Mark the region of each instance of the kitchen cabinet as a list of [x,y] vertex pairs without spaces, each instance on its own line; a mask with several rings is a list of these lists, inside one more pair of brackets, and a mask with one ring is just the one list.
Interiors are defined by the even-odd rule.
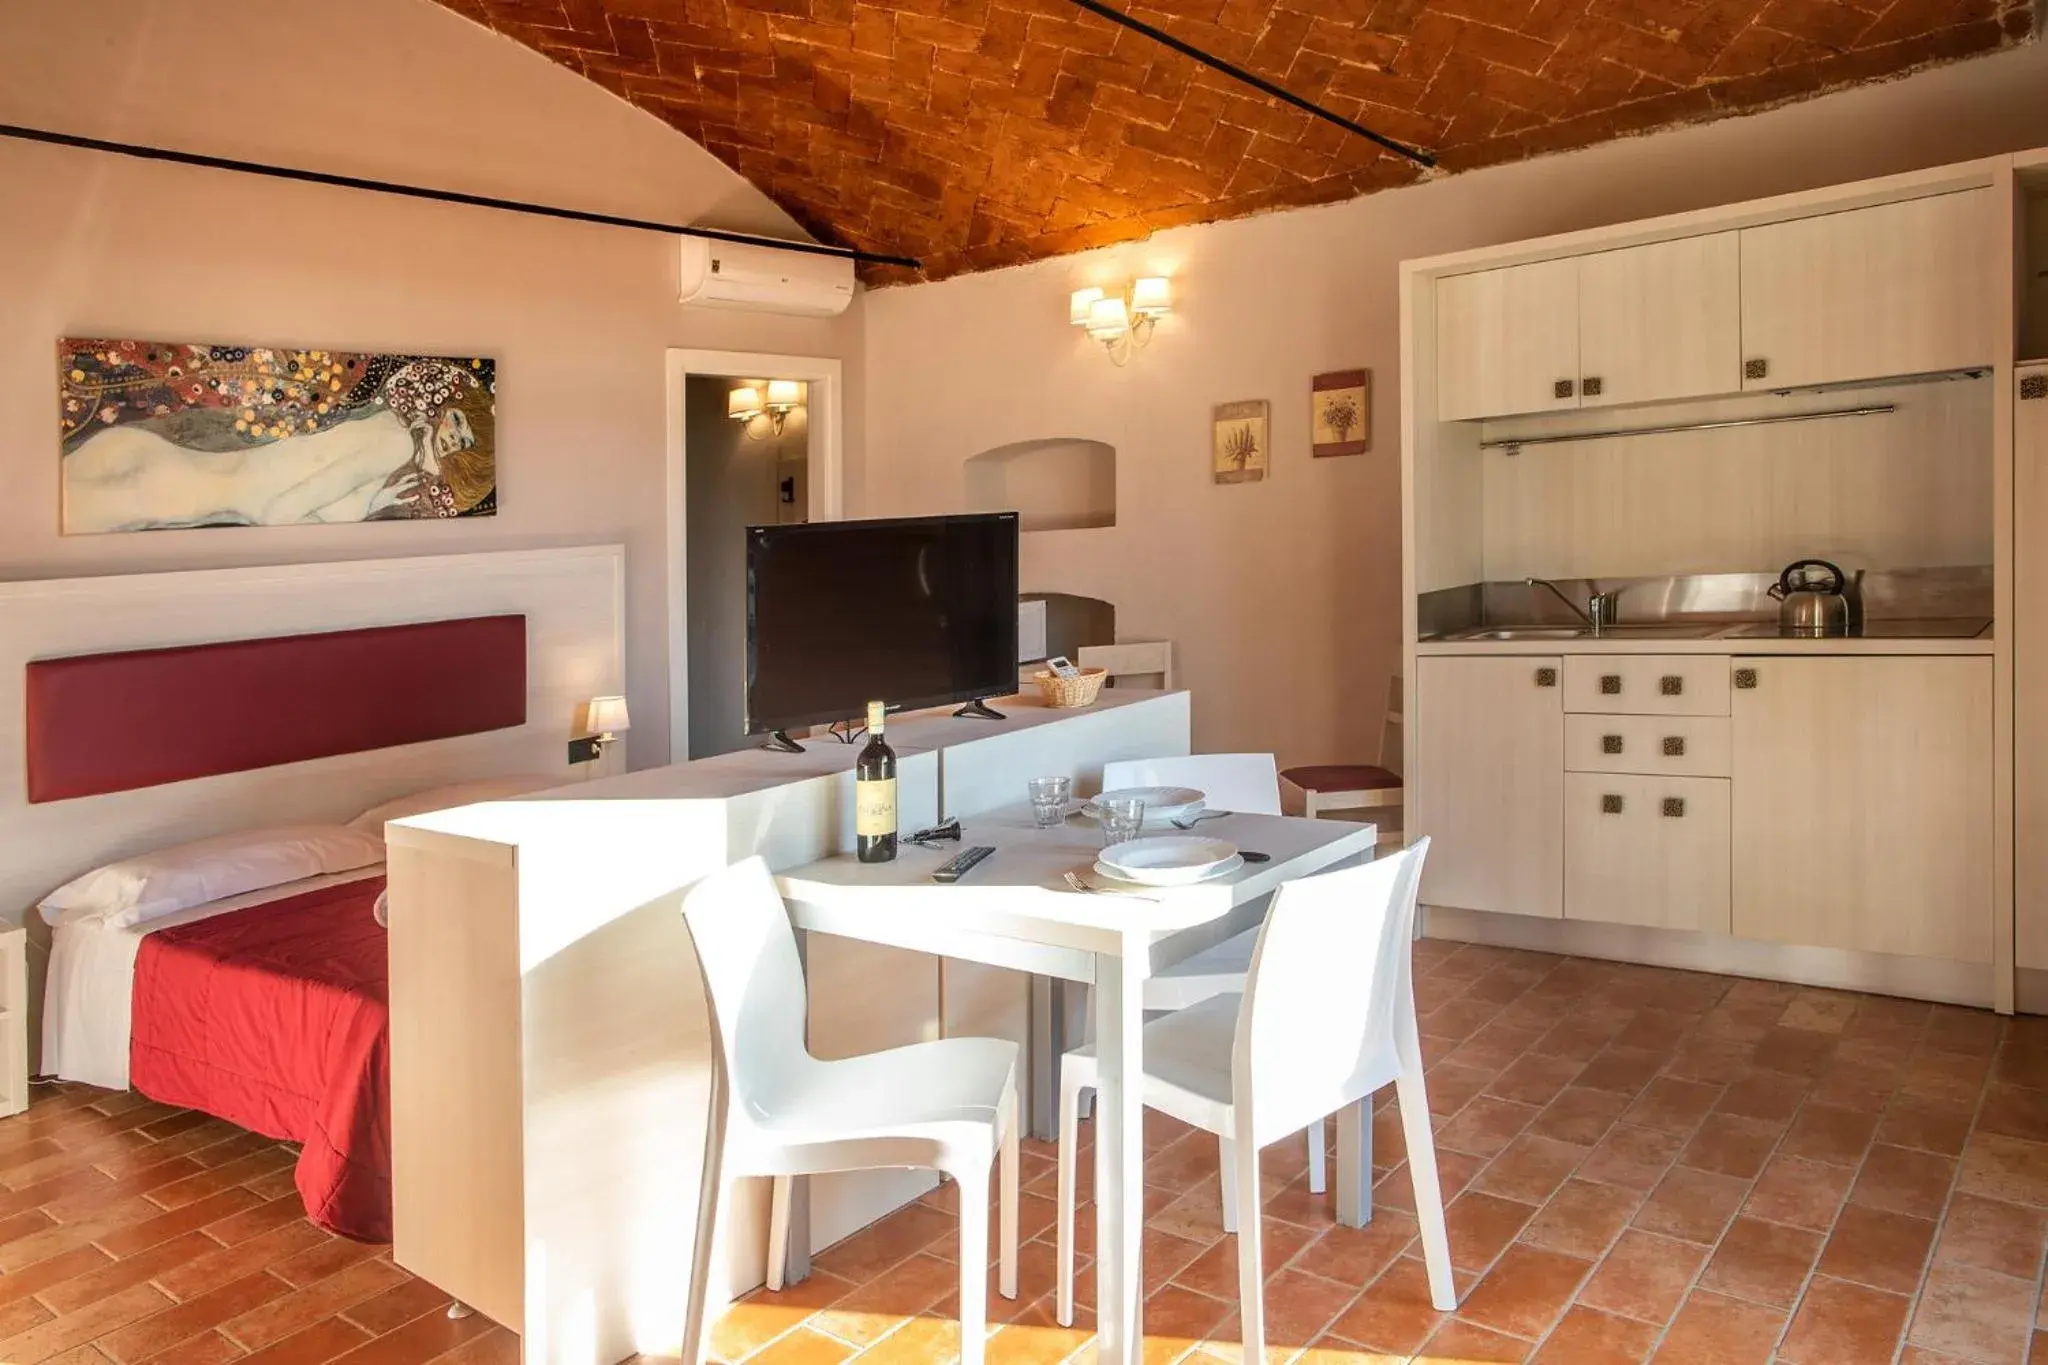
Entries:
[[2048,529],[2048,364],[2021,366],[2016,374],[2014,473],[2014,523],[2020,530],[2013,543],[2014,662],[2015,900],[2016,963],[2023,968],[2048,971],[2048,537],[2042,533]]
[[1993,664],[1988,657],[1745,657],[1732,660],[1732,932],[1749,939],[1987,964],[1993,959]]
[[[1566,769],[1571,772],[1606,772],[1670,777],[1685,776],[1730,776],[1729,721],[1724,715],[1708,717],[1566,714]],[[1710,660],[1725,671],[1725,659]]]
[[1719,778],[1694,778],[1571,772],[1565,778],[1565,916],[1569,919],[1724,934],[1730,924],[1730,782]]
[[1947,193],[1741,230],[1741,307],[1745,389],[1762,390],[1946,371],[1990,364],[1995,352],[1992,190]]
[[1580,258],[1578,305],[1581,407],[1589,408],[1736,393],[1742,389],[1741,263],[1738,233],[1730,231],[1593,254]]
[[1579,367],[1579,260],[1569,258],[1445,278],[1436,284],[1437,393],[1440,420],[1450,421],[1576,408]]
[[1566,712],[1630,715],[1726,715],[1728,711],[1728,676],[1725,657],[1694,655],[1572,655],[1564,661],[1564,703]]
[[1417,666],[1417,771],[1429,775],[1411,789],[1412,827],[1433,838],[1421,894],[1425,903],[1556,919],[1562,915],[1564,720],[1557,657],[1462,656],[1421,658]]

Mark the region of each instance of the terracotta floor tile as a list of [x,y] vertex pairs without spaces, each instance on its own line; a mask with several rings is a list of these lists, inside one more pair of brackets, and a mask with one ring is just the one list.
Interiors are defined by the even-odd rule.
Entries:
[[[1414,1227],[1413,1217],[1398,1210],[1378,1211],[1365,1228],[1333,1226],[1320,1232],[1268,1218],[1262,1225],[1262,1259],[1264,1276],[1269,1282],[1292,1262],[1325,1278],[1349,1284],[1354,1292],[1382,1269],[1401,1251]],[[1174,1272],[1172,1279],[1181,1285],[1215,1297],[1235,1299],[1238,1293],[1237,1237],[1226,1235]],[[1333,1274],[1296,1262],[1296,1257],[1312,1244],[1339,1233],[1358,1239],[1357,1246],[1372,1238],[1387,1249],[1379,1263],[1355,1275]]]
[[1572,1255],[1597,1258],[1613,1244],[1641,1204],[1642,1196],[1635,1191],[1573,1178],[1554,1194],[1523,1232],[1520,1240]]
[[1862,1160],[1881,1118],[1879,1114],[1808,1103],[1795,1117],[1779,1149],[1783,1154],[1841,1165],[1856,1165]]
[[1539,1205],[1549,1199],[1584,1159],[1591,1148],[1526,1133],[1516,1139],[1482,1171],[1474,1184],[1474,1188],[1522,1202]]
[[1349,1307],[1330,1328],[1333,1333],[1375,1351],[1404,1354],[1416,1351],[1448,1316],[1433,1309],[1425,1269],[1419,1258],[1400,1258]]
[[944,1238],[958,1243],[958,1224],[955,1218],[915,1203],[892,1214],[819,1253],[812,1264],[838,1277],[858,1283],[874,1277],[890,1266]]
[[1981,1111],[1976,1118],[1979,1131],[2040,1142],[2048,1142],[2048,1091],[1994,1084],[1985,1089]]
[[251,1192],[235,1188],[208,1195],[156,1216],[132,1223],[95,1240],[102,1249],[115,1256],[125,1256],[228,1217],[263,1201]]
[[1999,1200],[2048,1208],[2048,1145],[1997,1134],[1979,1132],[1972,1136],[1964,1154],[1959,1189]]
[[1144,1311],[1147,1362],[1152,1365],[1171,1360],[1211,1335],[1233,1310],[1232,1302],[1217,1299],[1175,1284],[1169,1285],[1147,1299]]
[[1494,1073],[1449,1062],[1427,1067],[1426,1088],[1432,1113],[1441,1117],[1454,1115],[1487,1089],[1495,1079]]
[[159,1287],[181,1300],[189,1299],[213,1286],[262,1270],[276,1262],[325,1243],[330,1236],[302,1219],[285,1225],[200,1258],[184,1262],[156,1277]]
[[1657,1077],[1646,1086],[1623,1115],[1624,1120],[1631,1123],[1678,1133],[1691,1133],[1721,1097],[1725,1087],[1670,1077]]
[[1846,993],[1811,991],[1804,992],[1787,1006],[1779,1022],[1782,1027],[1838,1034],[1842,1033],[1857,1011],[1857,998]]
[[1784,1312],[1697,1290],[1680,1310],[1657,1353],[1651,1359],[1662,1365],[1761,1365],[1769,1360],[1787,1319]]
[[57,1313],[68,1313],[168,1272],[217,1250],[218,1246],[200,1232],[191,1232],[117,1261],[104,1262],[89,1272],[52,1285],[40,1292],[39,1297]]
[[1917,1288],[1937,1229],[1931,1221],[1857,1205],[1845,1206],[1831,1233],[1819,1264],[1819,1273],[1894,1292],[1911,1293]]
[[[958,1264],[919,1252],[895,1264],[880,1275],[828,1304],[805,1321],[807,1326],[856,1345],[869,1345],[900,1325],[903,1319],[923,1314],[949,1295],[956,1295],[961,1282]],[[1086,1258],[1077,1257],[1077,1295],[1084,1277]],[[1041,1294],[1053,1287],[1049,1276],[1035,1287]],[[1028,1289],[1020,1266],[1020,1289]]]
[[1545,1107],[1565,1088],[1582,1068],[1582,1063],[1568,1057],[1530,1053],[1524,1053],[1490,1082],[1485,1088],[1485,1093],[1516,1102]]
[[1750,1180],[1760,1173],[1783,1132],[1783,1126],[1775,1122],[1722,1113],[1707,1116],[1679,1158],[1680,1165]]
[[1797,1075],[1815,1076],[1821,1072],[1833,1058],[1839,1039],[1834,1036],[1781,1027],[1772,1030],[1756,1043],[1750,1059],[1753,1065],[1768,1070]]
[[1875,1136],[1879,1143],[1927,1151],[1958,1158],[1964,1150],[1971,1127],[1971,1111],[1913,1096],[1898,1096],[1887,1109]]
[[1832,1226],[1855,1175],[1854,1169],[1780,1154],[1773,1157],[1759,1177],[1743,1210],[1747,1215],[1794,1226],[1823,1231]]
[[1502,1151],[1540,1113],[1535,1107],[1482,1094],[1440,1127],[1436,1135],[1439,1148],[1447,1148],[1483,1157],[1492,1157]]
[[1470,1322],[1454,1320],[1445,1323],[1428,1341],[1416,1358],[1418,1362],[1441,1362],[1445,1365],[1487,1365],[1497,1361],[1512,1365],[1528,1360],[1535,1343],[1503,1334]]
[[1915,1344],[1985,1362],[2020,1362],[2027,1354],[2032,1336],[2035,1295],[2034,1283],[1965,1267],[1936,1267],[1930,1272],[1911,1321],[1908,1338]]
[[1635,1096],[1643,1090],[1665,1065],[1667,1058],[1664,1053],[1617,1045],[1606,1049],[1592,1058],[1574,1081],[1577,1086]]
[[100,1338],[172,1305],[170,1299],[145,1283],[56,1318],[0,1342],[0,1357],[14,1365],[36,1365],[49,1357]]
[[1516,1237],[1537,1211],[1534,1206],[1475,1191],[1462,1194],[1445,1211],[1453,1264],[1462,1268],[1479,1269],[1491,1263]]
[[383,1249],[376,1246],[342,1239],[335,1240],[293,1257],[272,1269],[290,1284],[303,1285],[324,1278],[360,1261],[375,1257]]
[[1461,1304],[1458,1317],[1515,1336],[1534,1339],[1543,1335],[1563,1314],[1594,1263],[1589,1260],[1525,1244],[1511,1245]]
[[1938,1217],[1948,1198],[1956,1168],[1956,1160],[1933,1153],[1875,1143],[1870,1149],[1850,1194],[1850,1202],[1926,1218]]
[[0,1276],[0,1304],[7,1304],[57,1285],[78,1276],[88,1274],[114,1263],[112,1259],[91,1246],[83,1246]]
[[201,1293],[170,1308],[96,1339],[95,1346],[112,1359],[124,1365],[151,1357],[289,1292],[289,1287],[280,1279],[258,1271]]
[[2030,1280],[2039,1276],[2044,1245],[2048,1243],[2048,1212],[1965,1193],[1958,1193],[1948,1206],[1935,1251],[1935,1264],[1972,1266]]
[[1629,1125],[1617,1125],[1603,1137],[1581,1165],[1577,1174],[1582,1178],[1647,1193],[1656,1186],[1673,1164],[1687,1141],[1683,1135]]
[[[1414,1214],[1382,1206],[1375,1208],[1371,1221],[1363,1228],[1334,1226],[1326,1230],[1297,1255],[1292,1264],[1299,1269],[1347,1284],[1364,1285],[1376,1278],[1417,1237],[1418,1227]],[[1230,1284],[1230,1297],[1235,1295],[1235,1285]],[[1234,1252],[1230,1260],[1234,1269]]]
[[[382,1335],[431,1312],[444,1309],[450,1301],[449,1296],[425,1281],[408,1279],[405,1283],[363,1301],[347,1310],[344,1316],[375,1335]],[[798,1293],[819,1278],[814,1272],[812,1278],[793,1288]]]
[[1689,1241],[1712,1245],[1739,1209],[1750,1191],[1750,1181],[1712,1172],[1680,1167],[1671,1170],[1650,1196],[1633,1221],[1636,1227]]
[[1825,1277],[1816,1279],[1803,1299],[1778,1356],[1793,1365],[1833,1365],[1856,1361],[1889,1361],[1907,1324],[1910,1305],[1908,1298]]
[[1823,1239],[1820,1233],[1751,1218],[1737,1218],[1720,1240],[1699,1282],[1701,1287],[1736,1298],[1788,1309],[1794,1304],[1821,1249]]
[[1722,1037],[1705,1037],[1693,1039],[1680,1047],[1664,1070],[1670,1076],[1713,1084],[1729,1084],[1739,1079],[1751,1069],[1755,1043]]
[[1530,1122],[1529,1132],[1555,1140],[1582,1145],[1594,1145],[1613,1128],[1630,1103],[1629,1097],[1612,1091],[1593,1089],[1574,1085],[1563,1090]]
[[147,1358],[148,1365],[224,1365],[245,1355],[243,1349],[217,1331],[207,1331]]
[[1656,1326],[1584,1307],[1574,1307],[1557,1326],[1534,1358],[1535,1365],[1638,1365],[1647,1359],[1659,1333]]
[[225,1333],[251,1351],[276,1343],[377,1294],[384,1293],[407,1279],[406,1273],[387,1261],[371,1259],[358,1262],[334,1275],[295,1290],[223,1324]]
[[920,1317],[913,1319],[881,1342],[860,1354],[863,1365],[948,1365],[959,1358],[959,1331],[957,1321]]
[[[1446,1205],[1470,1185],[1487,1164],[1484,1159],[1446,1149],[1437,1151],[1440,1197]],[[1401,1169],[1391,1171],[1375,1185],[1374,1204],[1413,1213],[1415,1209],[1411,1173],[1404,1165]]]
[[1578,1296],[1579,1303],[1661,1326],[1676,1312],[1708,1256],[1707,1248],[1632,1229],[1622,1236]]

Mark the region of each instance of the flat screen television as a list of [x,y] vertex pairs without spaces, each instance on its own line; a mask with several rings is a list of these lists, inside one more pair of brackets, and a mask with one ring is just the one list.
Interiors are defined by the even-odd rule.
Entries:
[[858,718],[869,700],[881,699],[894,708],[930,707],[1010,694],[1017,688],[1018,515],[1002,513],[749,527],[747,535],[747,617],[744,712],[748,735]]

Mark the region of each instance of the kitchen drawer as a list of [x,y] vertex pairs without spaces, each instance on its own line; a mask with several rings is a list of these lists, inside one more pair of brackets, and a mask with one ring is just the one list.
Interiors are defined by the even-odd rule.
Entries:
[[1724,779],[1568,773],[1565,779],[1565,869],[1564,918],[1720,934],[1730,932],[1730,782]]
[[1569,713],[1637,715],[1702,715],[1725,716],[1729,713],[1729,661],[1726,656],[1568,655],[1563,659],[1564,709]]
[[1565,763],[1567,771],[1701,777],[1728,777],[1730,773],[1730,721],[1724,716],[1644,716],[1576,714],[1566,716]]

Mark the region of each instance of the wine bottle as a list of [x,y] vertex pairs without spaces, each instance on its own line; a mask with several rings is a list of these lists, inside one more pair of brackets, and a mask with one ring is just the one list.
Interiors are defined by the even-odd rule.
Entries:
[[885,863],[896,858],[898,828],[896,755],[884,739],[885,703],[871,700],[867,712],[868,741],[856,760],[856,855],[861,863]]

